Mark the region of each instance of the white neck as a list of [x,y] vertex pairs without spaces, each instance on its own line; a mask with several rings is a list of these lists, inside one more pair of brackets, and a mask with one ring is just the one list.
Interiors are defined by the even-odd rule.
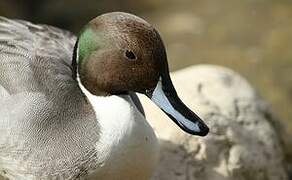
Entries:
[[81,83],[78,76],[77,78],[80,88],[87,97],[95,112],[97,120],[101,129],[100,139],[96,145],[96,149],[98,152],[98,163],[100,167],[92,174],[93,179],[105,179],[103,180],[112,179],[137,179],[137,174],[141,180],[148,179],[152,172],[157,162],[158,156],[158,146],[156,137],[152,129],[143,116],[138,110],[128,95],[122,96],[113,95],[104,97],[92,95]]
[[[100,153],[107,154],[109,148],[119,142],[120,139],[128,128],[131,128],[132,122],[132,118],[131,117],[133,113],[131,109],[126,109],[130,107],[131,99],[127,95],[123,96],[118,96],[114,95],[108,96],[97,96],[90,93],[83,85],[80,80],[78,72],[77,74],[77,80],[80,87],[92,106],[101,129],[101,138],[98,145],[98,150],[103,152]],[[123,112],[126,113],[123,116]]]

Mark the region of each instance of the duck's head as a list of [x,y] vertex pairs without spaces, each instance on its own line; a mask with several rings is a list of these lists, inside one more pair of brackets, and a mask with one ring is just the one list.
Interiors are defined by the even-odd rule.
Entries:
[[165,48],[158,32],[148,23],[144,20],[136,16],[130,14],[118,12],[114,12],[101,15],[91,21],[84,27],[79,36],[75,46],[74,55],[79,78],[83,86],[91,93],[98,96],[114,95],[125,94],[129,92],[136,92],[145,94],[157,105],[183,130],[191,134],[203,136],[207,134],[209,130],[205,123],[180,100],[174,88],[170,77]]

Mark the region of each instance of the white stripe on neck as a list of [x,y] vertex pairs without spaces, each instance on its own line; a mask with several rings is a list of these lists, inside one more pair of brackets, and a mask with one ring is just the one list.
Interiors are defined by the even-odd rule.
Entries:
[[[91,105],[93,109],[98,123],[100,127],[101,134],[100,135],[100,139],[96,145],[96,148],[99,153],[99,162],[102,163],[109,157],[111,156],[112,152],[112,148],[117,145],[127,132],[129,128],[131,128],[132,124],[131,109],[128,101],[121,97],[115,95],[105,96],[97,96],[88,91],[81,82],[79,72],[77,67],[77,71],[76,79],[81,90],[87,98]],[[78,59],[79,53],[78,46],[77,51],[76,58]],[[77,64],[78,67],[78,61]]]

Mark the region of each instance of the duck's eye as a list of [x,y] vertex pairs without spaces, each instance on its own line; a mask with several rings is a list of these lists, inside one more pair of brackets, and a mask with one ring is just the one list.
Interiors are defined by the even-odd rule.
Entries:
[[131,51],[130,50],[126,50],[125,52],[125,56],[129,59],[131,60],[135,60],[136,58],[135,54]]

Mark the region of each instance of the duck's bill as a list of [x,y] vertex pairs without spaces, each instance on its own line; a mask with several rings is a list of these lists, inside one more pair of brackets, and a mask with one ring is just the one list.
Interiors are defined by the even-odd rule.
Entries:
[[194,135],[204,136],[208,134],[209,130],[209,129],[205,123],[192,111],[179,99],[170,79],[170,77],[163,81],[160,77],[160,79],[154,89],[146,92],[146,95],[161,109],[183,130],[188,133]]

